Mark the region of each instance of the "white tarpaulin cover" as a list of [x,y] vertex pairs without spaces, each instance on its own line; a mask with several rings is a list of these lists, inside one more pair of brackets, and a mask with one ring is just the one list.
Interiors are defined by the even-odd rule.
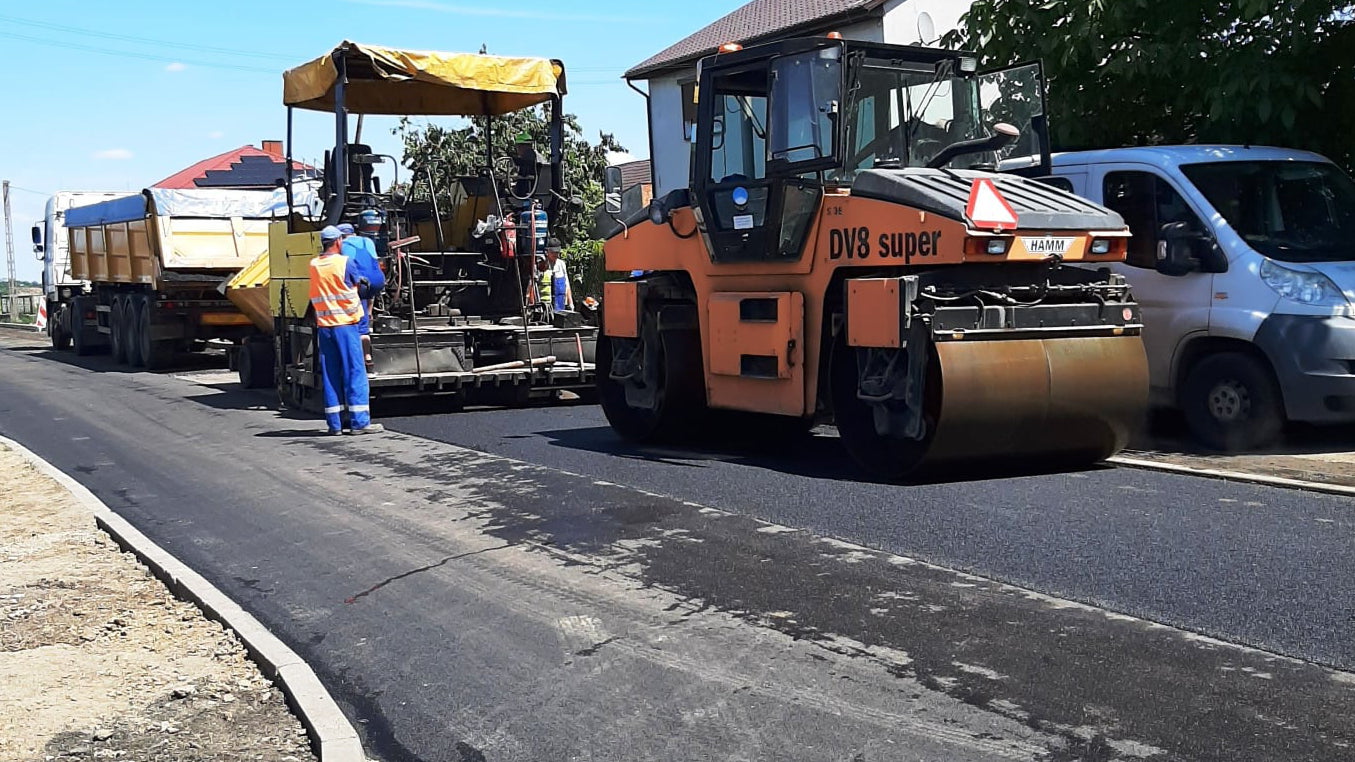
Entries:
[[83,227],[141,220],[149,216],[160,216],[223,219],[237,218],[256,219],[283,218],[288,213],[285,189],[261,190],[202,189],[183,190],[177,189],[148,188],[138,195],[114,199],[96,204],[71,209],[65,214],[64,225],[69,228]]
[[285,191],[280,188],[270,191],[252,190],[204,189],[194,190],[151,188],[144,191],[152,199],[155,216],[220,218],[285,218],[288,209]]

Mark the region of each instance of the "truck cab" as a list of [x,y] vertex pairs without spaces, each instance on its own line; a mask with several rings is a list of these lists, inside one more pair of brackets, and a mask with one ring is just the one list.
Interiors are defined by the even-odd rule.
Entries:
[[1223,146],[1169,146],[1055,154],[1050,183],[1118,211],[1133,233],[1126,261],[1111,266],[1128,279],[1142,309],[1153,400],[1158,406],[1180,408],[1195,438],[1218,450],[1245,450],[1264,446],[1278,437],[1286,420],[1330,425],[1355,422],[1355,183],[1327,158],[1313,153],[1278,148]]
[[[89,287],[88,282],[71,275],[69,237],[63,221],[67,209],[129,195],[125,192],[78,191],[59,191],[48,199],[43,219],[33,224],[31,232],[33,248],[36,259],[43,263],[42,282],[47,314],[55,314],[57,305],[77,296]],[[48,330],[59,350],[69,345],[69,337],[53,330],[54,322],[48,321]]]

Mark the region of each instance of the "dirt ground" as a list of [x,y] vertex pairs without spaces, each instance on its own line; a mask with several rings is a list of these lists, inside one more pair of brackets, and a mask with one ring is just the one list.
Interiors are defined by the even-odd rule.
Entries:
[[32,468],[16,452],[0,448],[0,761],[108,759],[166,762],[220,760],[314,761],[305,732],[276,689],[249,660],[234,635],[203,616],[196,607],[178,600],[131,555],[122,552],[60,485]]

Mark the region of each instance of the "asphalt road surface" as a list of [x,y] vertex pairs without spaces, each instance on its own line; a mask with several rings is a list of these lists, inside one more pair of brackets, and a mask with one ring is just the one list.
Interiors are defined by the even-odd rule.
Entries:
[[20,347],[0,351],[0,434],[17,439],[77,478],[141,529],[238,600],[311,663],[362,731],[370,753],[383,760],[1345,760],[1355,757],[1355,675],[1340,670],[1355,666],[1351,595],[1355,501],[1126,469],[900,486],[859,481],[826,435],[774,454],[745,443],[711,454],[618,445],[591,406],[388,419],[401,433],[362,438],[321,436],[322,422],[280,413],[265,394],[242,392],[217,371],[164,374],[119,372],[104,357],[80,358]]

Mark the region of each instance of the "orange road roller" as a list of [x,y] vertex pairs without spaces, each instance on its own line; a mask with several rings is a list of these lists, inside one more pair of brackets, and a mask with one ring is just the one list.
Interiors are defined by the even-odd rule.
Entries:
[[1125,257],[1129,233],[1118,214],[1042,181],[1050,162],[1039,64],[980,74],[971,53],[843,40],[832,35],[743,47],[728,45],[701,62],[697,81],[695,131],[686,186],[663,193],[634,214],[612,206],[618,230],[605,242],[606,282],[596,363],[599,400],[613,429],[632,441],[658,441],[721,431],[719,421],[731,418],[775,432],[806,431],[817,422],[833,422],[853,459],[879,478],[916,476],[942,464],[980,465],[1017,458],[1062,467],[1099,461],[1122,449],[1147,408],[1147,374],[1139,308],[1124,280],[1106,266]]

